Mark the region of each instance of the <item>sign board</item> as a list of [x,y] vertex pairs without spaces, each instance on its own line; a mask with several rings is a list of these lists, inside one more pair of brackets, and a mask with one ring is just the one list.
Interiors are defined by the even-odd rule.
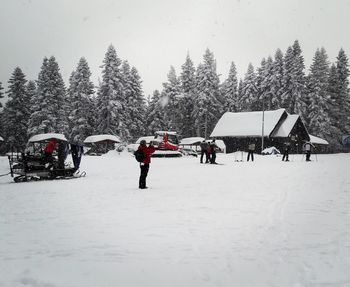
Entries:
[[342,144],[347,147],[350,147],[350,135],[346,135],[342,137]]

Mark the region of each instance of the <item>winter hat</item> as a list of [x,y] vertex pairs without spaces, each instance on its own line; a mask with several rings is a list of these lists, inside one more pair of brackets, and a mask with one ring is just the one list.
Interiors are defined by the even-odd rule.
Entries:
[[146,140],[141,140],[140,143],[142,145],[146,145]]

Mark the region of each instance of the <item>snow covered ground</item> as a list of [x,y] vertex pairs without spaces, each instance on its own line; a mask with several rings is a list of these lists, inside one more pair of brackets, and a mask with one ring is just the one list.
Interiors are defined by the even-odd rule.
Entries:
[[[199,164],[199,159],[191,157],[177,158],[153,158],[148,181],[149,189],[141,191],[137,188],[139,171],[137,162],[128,154],[117,155],[113,153],[100,157],[84,157],[81,164],[88,176],[79,179],[21,183],[13,183],[10,177],[0,177],[0,286],[61,287],[160,286],[237,286],[241,287],[268,286],[284,287],[319,286],[350,286],[350,181],[349,172],[350,154],[318,155],[318,161],[308,162],[301,161],[301,156],[291,156],[292,162],[281,162],[281,157],[269,156],[257,156],[255,162],[233,162],[234,155],[218,155],[218,162],[225,163],[218,166]],[[0,174],[8,171],[7,158],[0,157]]]

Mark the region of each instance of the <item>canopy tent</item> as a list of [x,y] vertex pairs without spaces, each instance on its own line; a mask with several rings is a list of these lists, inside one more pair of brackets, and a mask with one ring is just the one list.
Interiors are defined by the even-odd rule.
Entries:
[[199,145],[200,147],[200,143],[205,139],[201,137],[190,137],[188,138],[184,138],[180,141],[179,146],[181,146],[184,153],[189,155],[193,155],[197,156],[197,154],[200,150]]
[[120,143],[122,141],[117,136],[106,134],[102,134],[100,135],[94,135],[87,137],[84,141],[85,144],[97,143],[106,142]]
[[53,139],[61,141],[63,141],[67,142],[67,141],[66,137],[62,134],[56,133],[44,133],[46,134],[41,134],[35,135],[30,138],[28,142],[33,143],[37,142],[48,141]]
[[110,150],[116,149],[115,148],[115,143],[119,143],[122,141],[117,136],[106,134],[102,134],[98,135],[94,135],[87,137],[84,141],[84,145],[90,146],[90,147],[86,153],[86,154],[91,155],[101,155],[106,153]]
[[201,137],[190,137],[188,138],[183,138],[180,142],[179,144],[182,145],[198,145],[205,139]]

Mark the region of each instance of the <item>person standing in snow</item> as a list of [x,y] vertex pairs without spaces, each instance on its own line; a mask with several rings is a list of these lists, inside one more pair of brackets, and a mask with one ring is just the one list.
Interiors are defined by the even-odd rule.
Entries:
[[148,188],[146,185],[146,180],[148,173],[151,160],[151,156],[155,151],[152,141],[147,148],[146,143],[146,141],[145,140],[141,140],[138,150],[142,152],[144,154],[144,158],[142,162],[140,162],[140,169],[139,188],[142,189],[146,189]]
[[282,160],[282,161],[286,160],[284,161],[289,161],[289,153],[291,146],[289,141],[287,140],[284,144],[284,150]]
[[208,149],[209,143],[204,140],[200,143],[201,151],[200,163],[203,163],[203,157],[205,154],[206,159],[205,163],[208,163],[209,161]]
[[81,158],[84,152],[83,146],[78,144],[71,144],[71,153],[73,161],[73,163],[75,170],[78,170],[80,166]]
[[65,142],[61,141],[58,144],[57,154],[58,160],[58,168],[60,169],[64,169],[65,165],[65,161],[67,153],[67,144]]
[[309,142],[305,142],[303,146],[304,150],[306,154],[306,161],[312,161],[310,160],[311,152],[311,143]]
[[216,153],[217,149],[219,149],[215,142],[215,140],[214,138],[210,144],[211,156],[210,163],[213,164],[217,164],[216,161]]
[[208,156],[208,162],[211,163],[212,151],[210,143],[208,142],[207,152]]
[[251,142],[248,146],[248,151],[247,160],[248,162],[251,156],[251,160],[254,161],[254,155],[255,147],[255,143]]

